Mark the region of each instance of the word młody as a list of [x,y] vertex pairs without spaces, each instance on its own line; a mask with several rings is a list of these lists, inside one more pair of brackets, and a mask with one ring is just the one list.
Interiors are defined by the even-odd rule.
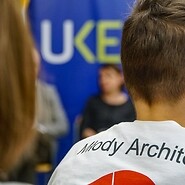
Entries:
[[118,144],[118,142],[117,142],[115,137],[112,141],[108,141],[110,140],[104,142],[102,141],[94,141],[90,144],[87,143],[78,153],[78,154],[82,153],[81,154],[85,152],[96,151],[98,150],[110,152],[108,155],[111,156],[113,156],[120,148],[124,143],[125,142],[122,142]]

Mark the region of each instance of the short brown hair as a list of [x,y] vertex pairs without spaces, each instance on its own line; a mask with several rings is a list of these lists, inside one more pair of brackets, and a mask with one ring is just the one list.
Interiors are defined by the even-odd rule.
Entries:
[[23,21],[19,1],[15,0],[1,0],[0,11],[0,169],[4,171],[8,170],[18,158],[27,144],[27,142],[32,136],[35,108],[35,70],[33,58],[33,43],[29,32],[27,26]]
[[157,101],[164,100],[175,102],[183,96],[185,92],[185,0],[138,0],[138,1],[130,17],[126,21],[123,28],[121,48],[121,56],[126,84],[129,91],[133,98],[143,98],[149,105]]

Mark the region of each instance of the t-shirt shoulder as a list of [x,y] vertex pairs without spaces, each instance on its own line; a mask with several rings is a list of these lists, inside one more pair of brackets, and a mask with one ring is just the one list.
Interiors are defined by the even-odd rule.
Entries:
[[117,138],[124,137],[124,133],[126,136],[128,133],[135,136],[140,134],[143,135],[142,131],[143,133],[144,131],[146,136],[150,136],[151,134],[151,132],[161,136],[163,135],[164,130],[170,132],[168,133],[178,132],[180,138],[184,138],[185,140],[185,128],[181,126],[177,123],[173,121],[162,121],[158,122],[154,121],[139,121],[137,120],[133,122],[123,122],[116,124],[110,128],[95,135],[82,140],[76,143],[71,149],[63,160],[65,160],[69,158],[78,154],[80,148],[85,145],[97,140],[102,140],[102,141],[112,137]]

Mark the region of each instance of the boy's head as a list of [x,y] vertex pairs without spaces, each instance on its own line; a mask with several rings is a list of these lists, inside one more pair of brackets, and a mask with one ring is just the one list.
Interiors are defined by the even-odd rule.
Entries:
[[138,1],[130,17],[126,21],[123,28],[121,47],[121,57],[126,85],[130,93],[134,100],[141,99],[150,105],[159,101],[166,101],[175,102],[182,98],[185,94],[185,0],[138,0]]

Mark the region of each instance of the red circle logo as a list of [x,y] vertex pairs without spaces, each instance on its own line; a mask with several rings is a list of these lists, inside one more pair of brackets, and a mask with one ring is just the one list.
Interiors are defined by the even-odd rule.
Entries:
[[155,183],[148,177],[147,176],[140,173],[128,170],[124,170],[122,171],[118,171],[104,176],[89,184],[90,185],[155,185]]

